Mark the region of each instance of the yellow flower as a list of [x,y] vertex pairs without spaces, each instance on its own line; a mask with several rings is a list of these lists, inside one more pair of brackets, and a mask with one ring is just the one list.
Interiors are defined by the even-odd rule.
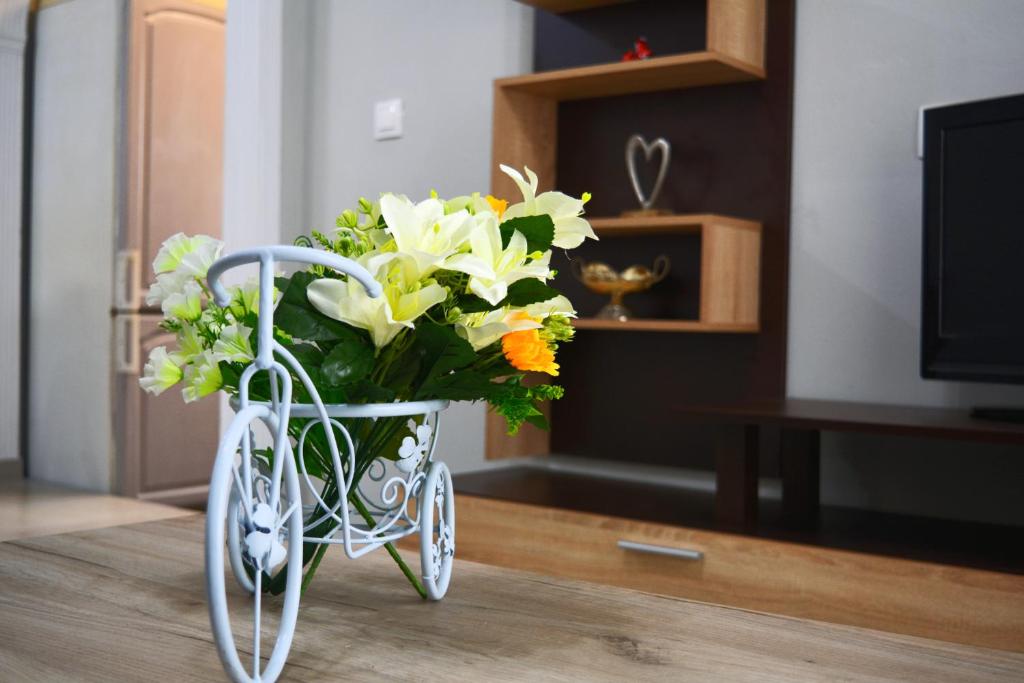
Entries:
[[508,333],[502,337],[502,344],[504,355],[512,366],[520,370],[544,372],[557,377],[559,365],[554,362],[555,357],[553,351],[541,337],[537,329],[527,329]]
[[504,213],[508,206],[508,200],[499,199],[491,195],[487,195],[486,200],[493,212],[497,214],[500,222]]

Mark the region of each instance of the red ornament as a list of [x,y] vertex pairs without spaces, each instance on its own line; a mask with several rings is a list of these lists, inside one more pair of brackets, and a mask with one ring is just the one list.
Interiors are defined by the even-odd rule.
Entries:
[[634,42],[634,48],[623,54],[621,61],[631,61],[647,59],[653,54],[645,37],[639,37]]
[[634,44],[634,51],[637,59],[647,59],[653,54],[645,37],[639,37]]

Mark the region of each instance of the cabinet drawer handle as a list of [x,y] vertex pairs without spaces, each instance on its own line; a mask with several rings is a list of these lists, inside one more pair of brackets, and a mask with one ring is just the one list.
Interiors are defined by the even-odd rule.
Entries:
[[694,561],[701,561],[704,557],[704,553],[698,550],[669,547],[626,540],[619,540],[617,544],[619,548],[624,550],[650,554],[669,556]]

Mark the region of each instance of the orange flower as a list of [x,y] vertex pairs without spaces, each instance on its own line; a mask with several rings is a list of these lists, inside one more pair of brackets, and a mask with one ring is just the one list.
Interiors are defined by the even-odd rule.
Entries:
[[493,211],[498,215],[499,221],[501,220],[504,213],[508,206],[508,200],[499,199],[488,194],[485,198]]
[[508,333],[502,337],[503,353],[512,366],[523,371],[535,371],[544,372],[557,377],[559,365],[554,362],[555,358],[553,351],[541,337],[537,329],[528,329]]

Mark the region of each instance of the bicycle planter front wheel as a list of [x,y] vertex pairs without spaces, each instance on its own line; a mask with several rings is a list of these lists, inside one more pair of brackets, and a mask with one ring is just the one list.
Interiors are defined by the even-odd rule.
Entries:
[[[281,455],[283,460],[282,483],[278,505],[270,506],[271,479],[260,470],[258,459],[251,458],[250,487],[247,491],[238,454],[248,452],[243,440],[250,439],[250,425],[260,420],[275,434],[278,423],[276,412],[264,405],[252,405],[238,412],[223,437],[217,454],[211,479],[206,528],[206,567],[207,589],[212,630],[221,660],[231,679],[239,683],[257,681],[268,683],[277,679],[286,661],[294,633],[301,591],[303,523],[299,481],[294,460],[289,445]],[[251,653],[251,673],[243,666],[229,616],[226,584],[225,555],[232,561],[232,570],[252,604],[252,626],[247,644]],[[287,560],[284,595],[273,645],[268,658],[261,657],[263,626],[263,583],[281,560]],[[243,562],[248,562],[252,574],[246,572]],[[230,550],[225,541],[232,543]]]

